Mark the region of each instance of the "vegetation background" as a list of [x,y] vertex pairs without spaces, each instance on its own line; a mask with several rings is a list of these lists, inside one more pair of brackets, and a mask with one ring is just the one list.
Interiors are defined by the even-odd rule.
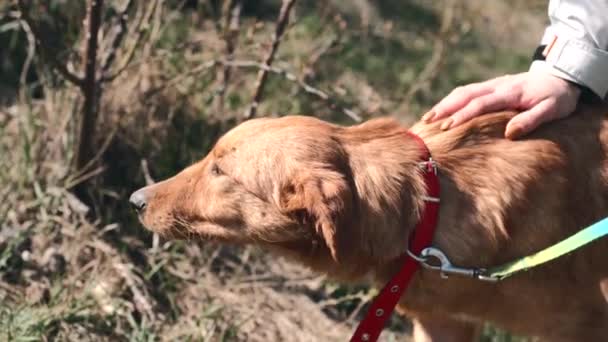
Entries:
[[[0,341],[123,341],[189,340],[196,341],[346,341],[375,290],[365,286],[346,288],[254,248],[235,248],[202,243],[163,241],[142,229],[128,205],[127,196],[140,186],[169,176],[203,156],[220,134],[249,117],[302,113],[347,125],[380,115],[392,115],[408,125],[455,86],[525,69],[546,23],[546,1],[420,0],[297,0],[0,0]],[[387,341],[408,339],[409,325],[395,318],[382,338]],[[488,326],[483,341],[508,341],[520,339]]]

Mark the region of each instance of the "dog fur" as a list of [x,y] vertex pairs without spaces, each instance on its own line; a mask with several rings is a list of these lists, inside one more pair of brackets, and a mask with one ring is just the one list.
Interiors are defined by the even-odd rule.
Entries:
[[[139,218],[147,228],[167,237],[182,238],[191,237],[235,243],[255,243],[343,281],[356,281],[369,274],[381,286],[392,276],[403,262],[409,236],[419,219],[425,187],[421,172],[416,164],[420,157],[418,145],[395,120],[384,118],[349,127],[336,126],[311,117],[289,116],[276,119],[262,118],[245,122],[225,134],[205,158],[170,179],[141,189],[148,203]],[[466,267],[489,267],[502,264],[548,247],[608,215],[608,106],[604,104],[581,105],[572,117],[545,125],[523,139],[514,141],[502,138],[506,123],[516,113],[506,112],[484,115],[454,129],[441,131],[440,122],[429,124],[419,122],[409,129],[424,140],[439,166],[441,202],[438,226],[433,245],[444,251],[455,265]],[[414,337],[416,341],[470,341],[475,339],[483,322],[487,321],[513,332],[552,341],[608,341],[608,239],[603,239],[552,262],[497,283],[489,283],[455,276],[445,280],[435,271],[419,270],[397,309],[414,319]]]

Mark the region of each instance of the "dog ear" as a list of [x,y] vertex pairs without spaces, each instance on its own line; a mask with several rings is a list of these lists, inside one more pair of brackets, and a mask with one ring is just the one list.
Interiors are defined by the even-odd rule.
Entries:
[[323,238],[334,260],[338,262],[345,258],[345,253],[349,250],[344,246],[348,241],[348,233],[352,210],[353,200],[351,190],[343,175],[337,172],[326,169],[304,175],[297,176],[282,188],[280,198],[280,205],[285,213],[293,216],[303,225],[310,223],[314,227],[316,234]]

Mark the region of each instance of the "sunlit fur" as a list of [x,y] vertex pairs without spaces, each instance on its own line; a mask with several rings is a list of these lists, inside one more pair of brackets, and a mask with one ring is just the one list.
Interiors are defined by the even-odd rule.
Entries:
[[[257,244],[337,278],[354,281],[370,274],[381,285],[400,267],[410,234],[418,221],[425,189],[418,162],[419,148],[403,127],[391,119],[377,119],[351,127],[341,127],[308,117],[291,116],[278,119],[256,119],[241,124],[223,136],[205,158],[172,178],[144,189],[149,204],[140,217],[146,227],[166,236],[183,238],[194,237],[228,242]],[[579,109],[572,117],[542,127],[523,140],[511,141],[502,138],[507,120],[515,113],[498,113],[483,116],[449,131],[439,130],[441,122],[430,124],[418,123],[409,129],[424,139],[440,168],[441,204],[439,224],[434,243],[457,265],[483,267],[497,265],[542,249],[608,215],[608,126],[606,105],[599,104]],[[513,332],[541,337],[551,341],[601,341],[608,337],[608,310],[605,281],[608,277],[608,241],[599,241],[556,261],[496,284],[455,277],[443,280],[435,271],[419,271],[398,308],[415,319],[415,338],[419,341],[462,341],[474,339],[481,321],[490,321]]]

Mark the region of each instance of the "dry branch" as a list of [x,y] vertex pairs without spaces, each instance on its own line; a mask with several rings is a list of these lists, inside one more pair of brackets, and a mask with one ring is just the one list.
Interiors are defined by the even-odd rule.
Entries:
[[[225,43],[225,58],[228,62],[234,59],[234,53],[236,49],[236,45],[240,28],[240,19],[242,7],[242,0],[228,0],[224,3],[223,14],[223,33],[222,33]],[[222,113],[225,100],[225,94],[231,75],[231,67],[227,65],[224,65],[219,76],[220,80],[220,85],[217,91],[216,104],[216,109],[218,113]]]
[[94,177],[99,175],[105,171],[107,167],[101,166],[91,169],[87,169],[86,172],[79,172],[74,176],[70,176],[63,185],[64,188],[69,189],[82,186],[83,183],[89,180]]
[[106,152],[114,138],[118,130],[119,126],[115,126],[111,132],[107,136],[99,149],[95,153],[95,154],[92,158],[88,160],[86,164],[71,174],[70,179],[81,179],[81,183],[89,179],[87,178],[82,178],[82,176],[87,175],[91,175],[91,172],[94,168],[105,152]]
[[142,171],[144,176],[145,181],[147,186],[151,185],[155,183],[154,179],[151,176],[151,174],[149,170],[148,164],[146,159],[141,159],[141,163],[140,161]]
[[319,89],[312,86],[288,71],[277,67],[273,67],[265,64],[261,64],[257,62],[249,61],[234,61],[232,62],[223,62],[234,67],[247,68],[256,68],[267,73],[270,72],[282,76],[288,80],[297,84],[302,90],[311,95],[312,95],[326,103],[326,104],[330,109],[340,111],[356,122],[361,122],[362,120],[361,116],[353,111],[340,105],[338,101],[333,98],[327,93]]
[[282,36],[289,20],[289,15],[292,8],[295,3],[295,0],[283,0],[282,6],[279,14],[271,48],[268,52],[263,64],[266,67],[260,69],[255,86],[255,90],[252,102],[248,109],[243,116],[246,120],[254,117],[258,106],[261,100],[269,69],[272,63],[277,50],[280,44]]
[[113,264],[114,268],[124,280],[126,284],[131,291],[136,309],[150,321],[153,321],[156,316],[154,312],[154,308],[148,299],[149,296],[145,290],[143,280],[132,271],[133,267],[130,263],[125,263],[118,261]]
[[18,20],[21,26],[26,35],[28,43],[27,55],[21,72],[20,79],[20,99],[22,103],[26,103],[27,80],[27,76],[29,72],[36,50],[36,39],[28,22],[24,20]]
[[433,52],[428,62],[412,83],[412,85],[408,90],[404,98],[404,102],[405,106],[409,107],[409,105],[418,92],[428,86],[438,75],[442,64],[443,64],[448,48],[448,44],[450,33],[453,27],[454,12],[455,10],[456,4],[454,0],[450,0],[444,7],[440,29],[435,38],[433,44]]
[[144,94],[143,98],[148,98],[152,96],[165,89],[170,88],[179,84],[184,80],[190,77],[196,76],[200,76],[200,74],[209,71],[209,69],[213,68],[223,63],[223,62],[215,60],[211,60],[200,64],[193,68],[184,72],[173,78],[168,80],[164,83],[154,88],[147,90]]
[[39,28],[29,15],[29,7],[25,4],[24,0],[18,0],[17,3],[21,18],[26,22],[35,38],[38,49],[41,53],[49,62],[53,68],[55,70],[68,81],[79,87],[83,87],[84,83],[84,79],[68,69],[66,65],[59,61],[58,57],[54,53],[50,53],[53,49],[48,46],[42,36]]
[[252,68],[281,76],[299,86],[300,89],[322,101],[331,109],[341,112],[356,122],[362,122],[361,116],[352,110],[340,105],[340,101],[335,99],[326,92],[312,86],[294,74],[284,69],[263,64],[255,61],[237,60],[232,61],[216,60],[212,60],[203,63],[180,75],[168,81],[162,85],[147,92],[144,97],[149,97],[162,90],[181,83],[185,78],[196,76],[218,66],[229,66],[233,68]]
[[118,21],[114,28],[115,33],[104,62],[103,61],[101,69],[102,71],[102,75],[106,75],[113,63],[116,57],[117,51],[125,37],[128,31],[127,25],[128,17],[128,13],[133,5],[135,0],[127,0],[127,1],[123,9],[118,15],[117,19]]
[[340,41],[340,35],[333,37],[322,45],[312,53],[305,64],[304,70],[305,70],[304,74],[305,80],[307,80],[315,75],[314,69],[317,63],[328,53],[335,47],[337,46]]
[[76,154],[76,170],[82,170],[88,162],[93,157],[94,151],[93,147],[94,143],[95,127],[97,120],[100,90],[97,78],[98,35],[101,24],[101,19],[104,0],[90,0],[87,8],[86,31],[86,50],[83,59],[83,63],[85,67],[85,76],[82,88],[84,99],[82,116],[80,123],[79,136]]
[[128,51],[126,52],[113,73],[111,73],[107,69],[102,75],[100,81],[103,83],[112,81],[125,71],[132,61],[135,55],[135,53],[149,28],[151,19],[159,3],[159,0],[150,0],[147,9],[138,22],[134,27],[136,28],[135,38]]

